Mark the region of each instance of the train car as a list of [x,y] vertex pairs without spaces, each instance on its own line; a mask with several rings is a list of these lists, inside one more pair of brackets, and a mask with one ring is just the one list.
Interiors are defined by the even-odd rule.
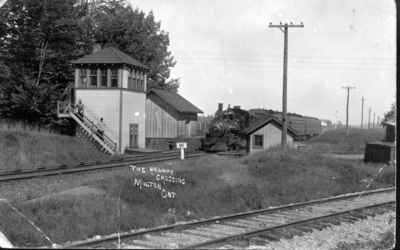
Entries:
[[[322,128],[321,124],[321,120],[313,117],[304,116],[296,114],[288,113],[288,124],[296,133],[295,140],[299,141],[308,139],[314,136],[321,134]],[[256,109],[252,109],[254,110],[249,110],[253,120],[257,120],[271,116],[281,120],[282,116],[281,112],[274,111],[270,110]]]

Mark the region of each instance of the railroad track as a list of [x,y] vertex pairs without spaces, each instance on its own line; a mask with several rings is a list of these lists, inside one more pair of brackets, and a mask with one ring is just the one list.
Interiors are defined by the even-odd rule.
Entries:
[[395,188],[386,188],[349,194],[305,202],[235,214],[191,222],[175,224],[171,225],[108,236],[98,239],[94,239],[70,243],[62,246],[62,248],[146,248],[154,249],[177,248],[185,249],[218,247],[226,244],[245,240],[250,241],[264,241],[264,243],[282,238],[304,233],[315,228],[319,229],[343,222],[352,222],[383,212],[394,210],[395,204]]
[[[17,180],[27,179],[37,177],[54,175],[75,173],[82,172],[98,170],[103,169],[113,168],[124,167],[128,164],[142,164],[158,162],[179,159],[180,156],[179,153],[174,151],[175,152],[162,152],[153,154],[145,155],[131,156],[127,156],[116,159],[108,161],[104,161],[86,162],[87,163],[82,162],[78,165],[73,166],[61,165],[56,167],[50,168],[41,168],[30,170],[8,171],[0,171],[0,182],[12,181]],[[204,155],[204,153],[198,152],[185,153],[185,158],[192,158],[199,157]]]

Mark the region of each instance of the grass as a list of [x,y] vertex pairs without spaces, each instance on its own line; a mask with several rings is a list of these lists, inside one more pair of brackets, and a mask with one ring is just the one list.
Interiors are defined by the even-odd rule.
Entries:
[[[95,193],[73,192],[68,195],[62,192],[49,192],[32,194],[33,199],[20,200],[15,202],[19,209],[36,223],[41,229],[49,234],[51,239],[59,243],[72,240],[84,239],[92,236],[173,223],[179,221],[211,217],[213,216],[244,211],[294,202],[298,202],[345,193],[394,185],[394,166],[388,166],[378,175],[379,168],[386,165],[366,164],[360,161],[336,160],[325,158],[313,151],[297,151],[291,148],[283,152],[276,148],[265,152],[261,152],[244,158],[229,158],[213,155],[197,159],[160,163],[156,166],[175,170],[174,176],[186,179],[185,185],[175,184],[166,184],[167,189],[176,192],[176,199],[163,199],[158,191],[147,189],[140,189],[134,185],[134,177],[149,178],[149,175],[137,175],[128,168],[118,171],[110,171],[105,174],[98,174],[97,178],[84,178],[75,181],[73,187],[79,190],[88,187]],[[70,190],[71,186],[64,186],[65,190]]]
[[74,165],[82,161],[102,160],[107,158],[107,156],[93,149],[92,146],[75,137],[45,133],[16,131],[0,131],[0,170],[33,169],[40,167],[50,167],[63,164],[70,165]]
[[308,141],[307,144],[313,146],[315,150],[318,150],[319,152],[346,153],[350,153],[359,154],[364,153],[365,146],[367,142],[380,141],[384,139],[384,129],[380,128],[366,129],[362,129],[350,128],[348,136],[346,133],[346,129],[339,129],[329,130],[319,136],[313,138]]
[[[117,169],[33,179],[28,181],[4,183],[0,184],[1,198],[7,198],[57,243],[88,238],[94,236],[173,223],[178,221],[191,220],[297,202],[370,189],[393,186],[395,181],[395,169],[393,165],[376,164],[366,164],[359,160],[332,159],[323,156],[324,151],[314,145],[325,145],[329,151],[347,148],[347,152],[360,150],[356,145],[360,146],[364,140],[361,135],[346,138],[340,130],[326,133],[312,140],[306,149],[298,150],[289,148],[283,151],[277,147],[242,158],[231,158],[214,155],[208,155],[201,158],[182,161],[174,161],[144,165],[144,167],[156,166],[174,170],[174,177],[185,178],[185,185],[164,183],[163,187],[176,193],[175,199],[162,199],[160,191],[149,189],[140,189],[134,185],[134,178],[154,179],[154,176],[139,174],[128,168]],[[47,136],[40,135],[37,143],[43,144],[50,143],[49,149],[43,145],[39,147],[53,156],[40,155],[39,159],[44,158],[57,160],[57,154],[68,154],[61,159],[79,159],[81,150],[69,148],[77,145],[72,137]],[[7,228],[6,234],[17,246],[41,246],[43,241],[39,236],[22,228],[21,222],[9,218],[0,222],[0,230]],[[26,145],[37,135],[6,135],[2,131],[0,135],[7,140],[0,140],[0,145],[10,145],[13,149],[19,148],[24,152],[37,150],[32,146]],[[67,152],[59,152],[51,148],[62,141],[67,143]],[[369,141],[379,137],[379,130],[371,134]],[[350,140],[344,140],[341,136]]]

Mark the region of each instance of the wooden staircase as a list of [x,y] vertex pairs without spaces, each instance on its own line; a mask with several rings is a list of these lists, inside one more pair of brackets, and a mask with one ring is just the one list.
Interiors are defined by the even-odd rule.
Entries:
[[98,127],[95,122],[96,118],[95,116],[89,116],[90,112],[85,112],[83,116],[82,116],[75,111],[70,103],[58,102],[57,107],[57,113],[59,118],[72,118],[79,126],[80,131],[78,132],[79,136],[85,138],[93,144],[101,151],[105,153],[113,155],[117,153],[117,145],[108,135],[108,134],[105,128],[103,135],[101,137],[98,133]]

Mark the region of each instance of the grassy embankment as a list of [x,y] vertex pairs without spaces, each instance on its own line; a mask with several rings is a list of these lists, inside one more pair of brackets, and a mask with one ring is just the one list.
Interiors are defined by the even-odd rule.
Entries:
[[[200,159],[175,162],[171,165],[164,163],[158,165],[164,168],[171,168],[175,170],[174,176],[185,178],[185,185],[169,184],[168,189],[177,193],[175,199],[163,199],[158,191],[151,189],[140,189],[134,185],[134,178],[139,176],[128,168],[94,179],[84,179],[75,182],[75,188],[44,196],[35,194],[41,192],[40,187],[31,194],[31,199],[16,201],[15,205],[27,216],[33,220],[54,241],[58,243],[122,231],[171,223],[178,221],[202,218],[294,202],[299,202],[338,194],[394,185],[394,169],[388,165],[378,176],[378,170],[382,165],[365,164],[358,161],[327,159],[312,151],[301,152],[293,150],[282,152],[276,148],[267,152],[256,154],[239,160],[216,156],[210,156]],[[16,243],[26,245],[26,241],[21,243],[18,228],[5,230],[9,238]],[[35,242],[35,238],[29,242]]]
[[[40,228],[54,241],[58,243],[139,228],[156,226],[184,220],[196,219],[295,202],[300,202],[345,193],[390,186],[394,184],[394,166],[375,164],[366,164],[361,161],[326,158],[312,146],[300,151],[290,149],[283,151],[277,148],[238,159],[212,155],[197,159],[161,163],[151,165],[167,169],[173,169],[175,177],[185,178],[185,185],[177,184],[162,184],[169,190],[174,191],[177,196],[173,199],[163,199],[158,190],[144,188],[140,189],[134,185],[134,178],[149,178],[149,175],[140,174],[128,168],[75,175],[57,176],[18,182],[0,184],[0,195],[8,199]],[[0,228],[14,244],[24,246],[35,246],[43,244],[43,239],[39,239],[36,234],[23,230],[11,220],[0,220]],[[382,172],[378,173],[383,166]]]
[[63,164],[70,165],[75,165],[82,161],[89,161],[106,159],[108,157],[93,148],[92,146],[75,137],[44,133],[17,131],[0,131],[0,170],[29,169],[34,169],[40,167],[51,167]]
[[384,139],[384,128],[363,129],[351,128],[348,135],[346,133],[346,129],[339,129],[331,130],[327,131],[321,135],[313,138],[306,143],[314,148],[312,149],[319,152],[332,153],[363,154],[367,142],[380,141]]

